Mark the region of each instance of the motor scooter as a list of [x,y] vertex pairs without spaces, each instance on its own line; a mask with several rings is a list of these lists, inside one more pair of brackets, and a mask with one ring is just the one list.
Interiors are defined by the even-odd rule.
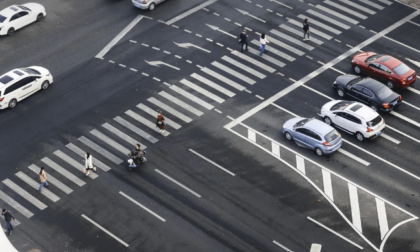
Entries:
[[140,158],[134,158],[132,154],[130,153],[126,156],[130,157],[127,161],[129,165],[128,166],[128,170],[131,171],[136,168],[145,163],[146,161],[147,163],[147,158],[145,157],[146,153],[146,151],[141,151],[140,156]]

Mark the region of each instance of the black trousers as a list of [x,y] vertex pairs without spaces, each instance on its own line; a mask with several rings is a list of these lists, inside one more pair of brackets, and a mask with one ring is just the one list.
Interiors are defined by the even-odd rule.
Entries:
[[246,46],[245,50],[248,50],[248,45],[247,41],[243,41],[245,42],[240,42],[241,46],[241,52],[243,52],[243,47],[245,43]]

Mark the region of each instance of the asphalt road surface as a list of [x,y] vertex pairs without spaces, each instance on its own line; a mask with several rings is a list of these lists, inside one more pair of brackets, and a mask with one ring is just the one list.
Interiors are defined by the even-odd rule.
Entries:
[[[393,0],[303,0],[215,0],[205,1],[167,0],[151,12],[136,9],[129,0],[71,1],[38,0],[47,8],[46,19],[16,32],[13,37],[0,37],[0,63],[3,73],[17,67],[37,65],[49,68],[55,80],[49,89],[35,94],[19,103],[16,108],[0,111],[0,158],[1,162],[0,207],[9,209],[17,219],[10,241],[20,251],[157,251],[161,252],[234,251],[252,252],[261,251],[310,251],[311,244],[320,244],[323,252],[385,251],[390,252],[420,251],[420,162],[418,158],[420,142],[420,89],[417,82],[406,90],[397,90],[405,102],[393,113],[381,113],[387,125],[383,134],[375,140],[360,142],[353,136],[341,131],[344,142],[342,148],[334,154],[321,157],[285,139],[281,132],[283,122],[295,116],[319,118],[320,109],[326,102],[340,98],[331,86],[337,76],[352,73],[351,57],[360,51],[372,51],[397,57],[419,73],[420,69],[420,11]],[[147,152],[147,163],[129,173],[126,154],[139,142]],[[83,173],[83,154],[86,150],[92,154],[97,171],[86,177]],[[40,166],[44,166],[51,186],[38,192],[38,174]],[[165,133],[161,134],[156,127],[157,110],[162,110],[168,124]],[[306,17],[311,25],[311,41],[302,41],[302,21]],[[268,38],[267,53],[258,56],[259,34],[265,32]],[[237,37],[244,29],[248,36],[248,51],[241,53]],[[4,0],[0,4],[3,9],[16,1]]]

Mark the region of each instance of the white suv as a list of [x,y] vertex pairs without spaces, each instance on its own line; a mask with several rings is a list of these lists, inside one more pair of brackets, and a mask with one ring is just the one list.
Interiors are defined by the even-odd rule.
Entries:
[[44,90],[48,88],[53,82],[53,78],[48,70],[42,67],[36,66],[30,66],[32,67],[14,69],[5,74],[0,77],[0,109],[10,108],[14,108],[18,102],[24,99],[38,91],[42,89]]
[[351,134],[355,134],[358,140],[362,141],[365,139],[371,139],[375,138],[381,134],[385,127],[385,121],[377,112],[365,105],[354,101],[346,101],[336,100],[326,103],[321,109],[321,116],[327,124],[335,126]]

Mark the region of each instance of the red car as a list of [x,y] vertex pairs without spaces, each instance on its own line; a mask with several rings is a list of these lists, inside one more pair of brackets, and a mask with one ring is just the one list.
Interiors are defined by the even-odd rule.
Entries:
[[363,52],[354,56],[352,62],[352,67],[354,71],[358,74],[362,73],[367,75],[379,81],[386,83],[387,86],[392,89],[393,87],[405,88],[414,83],[416,79],[416,72],[405,64],[393,57],[388,55],[377,54],[373,52]]

